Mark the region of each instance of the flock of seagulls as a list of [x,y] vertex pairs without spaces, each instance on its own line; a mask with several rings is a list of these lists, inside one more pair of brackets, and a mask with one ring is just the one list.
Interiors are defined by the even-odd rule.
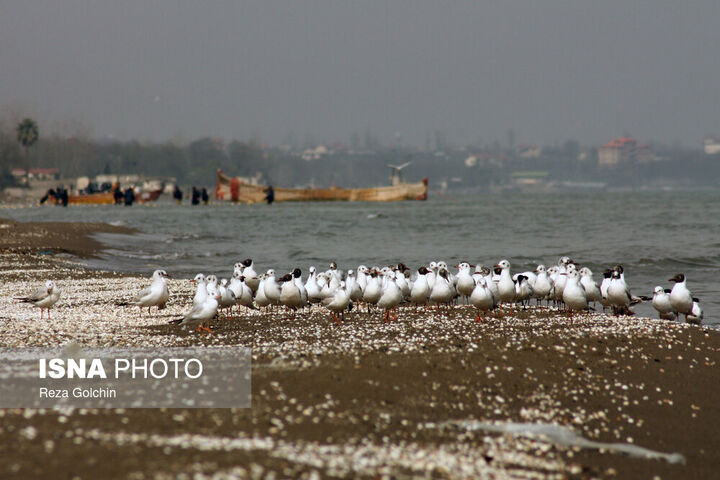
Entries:
[[[279,276],[272,268],[258,275],[251,258],[235,263],[231,278],[218,280],[217,276],[198,274],[192,280],[196,285],[192,308],[185,314],[171,323],[210,333],[209,322],[221,311],[231,316],[234,308],[259,309],[276,309],[283,306],[294,315],[297,310],[316,304],[326,309],[333,320],[339,323],[346,312],[355,307],[361,310],[382,312],[386,321],[397,320],[397,308],[402,304],[423,308],[449,309],[453,304],[472,305],[477,311],[476,321],[480,321],[489,313],[502,305],[515,305],[525,308],[534,300],[536,305],[553,303],[572,313],[590,310],[599,303],[604,311],[609,308],[616,315],[633,313],[630,307],[643,301],[650,301],[662,319],[674,320],[683,314],[687,322],[700,323],[704,317],[698,299],[693,297],[687,286],[685,275],[681,273],[670,279],[675,284],[671,290],[656,286],[652,297],[637,297],[630,292],[622,265],[606,269],[599,286],[589,268],[580,266],[564,255],[550,268],[540,265],[534,270],[512,274],[510,261],[502,260],[492,267],[463,262],[456,265],[457,272],[452,274],[446,262],[435,260],[413,272],[403,263],[383,267],[359,265],[355,270],[341,271],[335,262],[331,262],[327,270],[321,272],[311,265],[304,281],[300,268]],[[159,309],[165,308],[169,298],[166,270],[155,270],[150,284],[131,299],[116,305]],[[48,311],[60,298],[60,289],[50,280],[32,295],[17,299],[37,306]]]

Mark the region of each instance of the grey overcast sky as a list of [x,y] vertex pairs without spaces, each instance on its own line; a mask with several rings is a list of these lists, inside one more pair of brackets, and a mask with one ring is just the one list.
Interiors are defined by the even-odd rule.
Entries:
[[368,128],[387,142],[397,131],[405,144],[423,145],[426,135],[441,130],[452,144],[505,140],[508,129],[513,128],[518,142],[546,144],[572,139],[595,145],[626,132],[640,139],[697,146],[706,134],[720,134],[720,0],[525,0],[483,1],[397,0],[372,1],[351,0],[156,1],[0,0],[0,117],[30,114],[47,130],[82,124],[93,137],[163,141],[169,139],[191,140],[206,135],[243,140],[255,134],[268,143],[282,143],[291,132],[299,141],[311,134],[318,142],[347,141],[354,131],[362,135]]

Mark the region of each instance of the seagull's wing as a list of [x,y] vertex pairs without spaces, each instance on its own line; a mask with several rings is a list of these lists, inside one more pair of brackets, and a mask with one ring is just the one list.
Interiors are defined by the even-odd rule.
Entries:
[[147,287],[141,291],[135,296],[131,299],[129,303],[134,303],[132,304],[140,303],[143,299],[143,298],[148,296],[153,292],[152,287]]
[[30,295],[26,297],[21,297],[16,299],[29,303],[34,303],[42,300],[48,297],[49,295],[47,288],[44,285],[39,287],[35,292]]
[[407,162],[406,162],[400,165],[387,164],[388,167],[398,170],[398,171],[401,170],[406,167],[412,163],[411,161]]
[[181,320],[180,324],[188,323],[196,320],[202,311],[205,304],[199,304],[194,306]]

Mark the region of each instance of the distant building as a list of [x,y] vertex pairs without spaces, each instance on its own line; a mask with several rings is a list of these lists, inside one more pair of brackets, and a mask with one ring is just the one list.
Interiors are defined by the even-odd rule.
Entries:
[[516,150],[518,157],[523,158],[538,158],[541,154],[542,150],[541,147],[534,145],[528,145],[525,144],[518,146]]
[[714,155],[720,153],[720,139],[716,137],[708,137],[704,139],[704,151],[706,155]]
[[44,180],[57,180],[59,177],[59,170],[56,168],[35,168],[29,170],[29,176],[31,179]]
[[634,154],[634,159],[638,164],[650,163],[661,160],[661,159],[652,152],[648,144],[643,144],[641,145],[637,145]]
[[16,178],[16,181],[23,184],[25,183],[24,179],[43,181],[57,180],[59,177],[59,170],[56,168],[35,168],[28,170],[21,168],[15,168],[11,170],[11,175]]
[[511,174],[512,184],[519,187],[535,187],[543,185],[546,183],[548,175],[548,171],[516,171]]
[[637,149],[638,147],[637,142],[634,138],[626,137],[620,137],[609,142],[598,148],[598,167],[614,167],[621,163],[632,162],[636,161]]
[[319,145],[315,148],[309,148],[303,151],[302,155],[302,159],[308,161],[317,160],[327,156],[332,153],[328,149],[328,148],[323,145]]

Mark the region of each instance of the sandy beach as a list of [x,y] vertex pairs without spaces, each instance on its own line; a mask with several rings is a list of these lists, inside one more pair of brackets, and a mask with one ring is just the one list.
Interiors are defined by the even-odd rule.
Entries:
[[[103,224],[31,224],[0,220],[0,311],[2,347],[56,346],[76,343],[81,346],[141,346],[234,345],[253,347],[252,409],[0,410],[0,476],[22,478],[330,478],[711,478],[720,468],[719,442],[720,398],[716,375],[720,349],[720,333],[709,328],[645,318],[614,317],[598,313],[574,316],[549,308],[505,309],[477,323],[474,308],[458,306],[444,312],[401,307],[398,321],[385,323],[381,314],[352,313],[338,326],[318,307],[292,317],[286,312],[242,311],[232,319],[221,315],[212,322],[214,333],[205,336],[167,323],[187,310],[193,294],[192,284],[186,279],[171,279],[169,308],[158,313],[113,305],[132,296],[148,279],[110,272],[87,270],[73,262],[74,256],[91,256],[102,248],[88,234],[123,229]],[[50,320],[39,321],[39,310],[12,300],[13,296],[32,291],[44,279],[53,278],[64,293]],[[554,426],[540,436],[525,424]]]

